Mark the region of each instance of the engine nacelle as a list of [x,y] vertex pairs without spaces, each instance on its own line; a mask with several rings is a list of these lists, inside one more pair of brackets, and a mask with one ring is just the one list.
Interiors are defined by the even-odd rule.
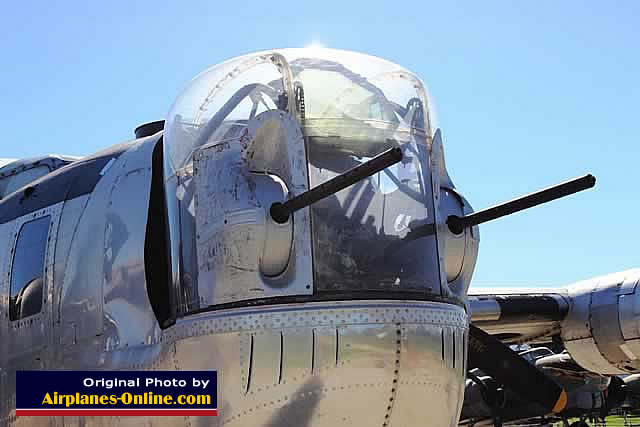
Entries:
[[569,312],[561,324],[563,341],[566,348],[576,362],[587,370],[604,375],[614,375],[640,372],[640,290],[638,286],[640,279],[640,269],[634,269],[576,283],[569,288]]

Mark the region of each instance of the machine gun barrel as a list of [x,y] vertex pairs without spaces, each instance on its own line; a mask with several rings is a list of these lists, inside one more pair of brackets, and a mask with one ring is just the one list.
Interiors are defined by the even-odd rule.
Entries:
[[596,179],[593,175],[589,174],[536,192],[462,217],[454,215],[447,217],[447,224],[451,232],[455,234],[459,234],[463,232],[465,228],[471,227],[486,222],[532,207],[591,188],[595,185]]
[[381,171],[386,168],[401,161],[403,157],[402,151],[399,147],[395,147],[325,182],[283,203],[278,202],[271,204],[270,213],[275,222],[282,223],[286,222],[291,214],[339,191],[363,179]]

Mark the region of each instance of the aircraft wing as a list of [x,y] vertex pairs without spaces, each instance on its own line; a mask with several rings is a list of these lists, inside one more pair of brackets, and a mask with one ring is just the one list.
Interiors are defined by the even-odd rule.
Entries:
[[[468,294],[468,305],[472,324],[505,344],[530,344],[532,349],[519,353],[520,357],[534,365],[563,388],[567,394],[566,404],[561,412],[551,415],[537,408],[531,397],[510,390],[508,376],[501,379],[477,369],[469,371],[460,424],[491,425],[498,419],[511,422],[551,416],[555,420],[578,416],[591,416],[602,417],[640,399],[636,384],[638,375],[621,376],[640,373],[640,269],[634,269],[582,281],[558,289],[492,288],[471,288]],[[498,357],[493,348],[486,357],[490,360]],[[518,375],[515,369],[508,368],[514,377]],[[532,388],[536,387],[533,381],[527,380]],[[472,358],[468,367],[474,368]]]
[[633,269],[575,283],[563,289],[508,289],[502,288],[470,289],[468,300],[472,323],[507,344],[528,344],[551,343],[562,346],[580,366],[589,371],[603,375],[615,375],[640,373],[640,290],[638,286],[640,279],[640,269]]
[[469,305],[473,323],[485,331],[507,344],[528,344],[549,342],[552,338],[560,333],[562,320],[566,317],[570,306],[570,298],[568,289],[550,289],[486,288],[471,288],[469,292]]

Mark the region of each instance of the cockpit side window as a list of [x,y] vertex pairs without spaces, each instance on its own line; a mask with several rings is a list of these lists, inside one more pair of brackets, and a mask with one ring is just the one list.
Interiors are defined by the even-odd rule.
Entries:
[[23,224],[18,235],[15,247],[11,272],[10,291],[10,321],[19,320],[39,313],[42,307],[44,280],[44,267],[48,233],[51,220],[50,216],[45,216]]

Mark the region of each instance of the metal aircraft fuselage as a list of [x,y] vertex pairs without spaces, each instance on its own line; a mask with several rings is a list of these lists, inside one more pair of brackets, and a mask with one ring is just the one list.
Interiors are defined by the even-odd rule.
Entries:
[[[174,104],[164,125],[142,137],[81,159],[49,157],[12,163],[0,170],[0,418],[2,425],[101,425],[328,426],[456,426],[461,409],[465,382],[468,316],[464,306],[479,242],[477,226],[454,236],[444,225],[447,216],[471,213],[471,207],[456,191],[446,171],[439,132],[432,130],[426,92],[418,77],[387,61],[354,53],[321,49],[264,52],[231,60],[200,74]],[[177,370],[218,370],[219,417],[44,418],[15,416],[15,371],[32,369]],[[403,149],[403,161],[295,213],[282,224],[269,216],[270,206],[311,189],[394,146]],[[417,240],[407,236],[414,224],[433,224],[433,231]]]

